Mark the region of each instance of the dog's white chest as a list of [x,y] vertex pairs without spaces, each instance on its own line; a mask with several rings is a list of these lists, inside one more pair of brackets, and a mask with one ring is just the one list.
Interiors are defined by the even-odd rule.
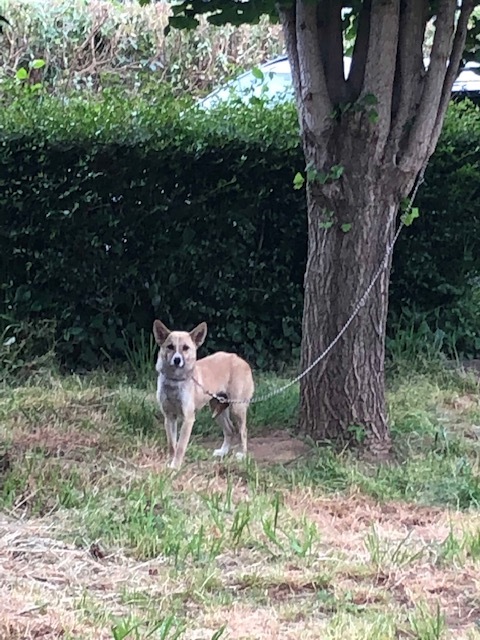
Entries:
[[163,415],[174,416],[179,419],[193,410],[193,382],[190,380],[174,380],[166,378],[163,374],[159,374],[157,381],[157,399],[162,411]]

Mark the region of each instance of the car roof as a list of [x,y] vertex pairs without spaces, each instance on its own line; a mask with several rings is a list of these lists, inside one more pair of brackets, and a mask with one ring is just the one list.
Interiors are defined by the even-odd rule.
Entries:
[[[275,58],[260,65],[260,69],[264,72],[284,73],[287,74],[291,72],[290,64],[287,55],[282,55]],[[350,69],[351,62],[351,58],[348,56],[344,56],[344,63],[345,71],[348,73]]]
[[[470,90],[480,90],[480,63],[473,61],[469,61],[461,69],[459,75],[454,83],[454,87],[463,86],[468,83]],[[260,65],[261,70],[266,72],[283,73],[290,73],[290,65],[287,54],[284,54],[266,62]],[[344,60],[345,69],[348,73],[351,63],[351,58],[345,55]],[[425,63],[429,64],[429,58],[425,58]]]
[[262,70],[267,72],[271,71],[279,73],[290,73],[290,65],[287,54],[276,58],[260,65]]

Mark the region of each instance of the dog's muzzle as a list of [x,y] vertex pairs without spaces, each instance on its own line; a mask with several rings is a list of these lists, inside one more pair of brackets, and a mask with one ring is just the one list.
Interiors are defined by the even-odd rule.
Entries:
[[184,365],[184,360],[182,356],[182,355],[177,352],[173,356],[171,362],[175,367],[182,368]]

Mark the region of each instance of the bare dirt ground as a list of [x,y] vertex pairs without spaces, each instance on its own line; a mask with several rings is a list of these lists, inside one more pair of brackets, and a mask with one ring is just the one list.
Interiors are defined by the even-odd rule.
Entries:
[[[2,458],[0,482],[4,496],[10,491],[17,494],[13,504],[0,512],[0,640],[111,639],[114,620],[151,616],[164,607],[189,621],[181,639],[208,640],[226,623],[222,637],[233,640],[354,639],[417,638],[421,640],[448,638],[463,640],[480,638],[480,575],[479,571],[480,523],[478,511],[428,506],[407,502],[375,500],[354,487],[340,494],[327,493],[315,485],[281,485],[272,471],[276,465],[286,468],[313,455],[306,443],[281,430],[250,439],[250,448],[261,482],[254,483],[242,472],[208,460],[191,461],[178,476],[171,478],[171,494],[195,519],[200,503],[188,506],[187,499],[197,500],[198,495],[225,497],[230,491],[236,504],[252,505],[251,538],[234,548],[228,543],[206,565],[194,563],[175,573],[169,559],[162,552],[151,558],[139,558],[123,545],[85,538],[74,508],[59,508],[55,496],[43,502],[38,514],[33,505],[48,483],[55,488],[54,473],[73,473],[86,481],[85,501],[108,488],[120,511],[130,508],[115,497],[115,483],[125,485],[164,475],[166,459],[163,445],[141,437],[127,450],[118,447],[110,432],[94,427],[102,424],[103,414],[89,412],[89,428],[82,428],[84,405],[79,405],[60,428],[49,420],[37,419],[33,428],[20,419],[13,420],[9,453]],[[312,549],[304,556],[290,547],[276,553],[263,553],[268,540],[259,525],[276,492],[282,493],[282,516],[287,537],[282,542],[299,540],[313,527]],[[464,395],[450,401],[449,411],[470,411],[478,405],[478,397]],[[31,466],[19,491],[11,470]],[[205,510],[205,526],[214,538],[223,536]],[[148,636],[146,631],[117,637],[121,638],[175,638],[174,634]],[[41,455],[42,474],[32,465],[36,455]],[[436,628],[435,611],[442,611],[441,624]],[[206,442],[203,446],[211,449],[219,443]]]
[[[477,564],[468,562],[463,567],[435,565],[428,553],[412,566],[407,561],[404,567],[384,562],[374,571],[368,570],[369,555],[365,547],[365,537],[374,525],[381,539],[393,542],[403,540],[408,536],[415,549],[424,549],[445,540],[452,529],[465,531],[475,525],[471,515],[447,512],[441,509],[419,507],[396,503],[381,504],[360,495],[317,499],[307,491],[288,494],[287,503],[292,512],[307,516],[319,526],[326,555],[336,551],[355,560],[352,567],[348,561],[336,574],[334,584],[327,587],[340,597],[350,593],[351,604],[357,607],[382,606],[392,602],[397,606],[413,608],[419,600],[447,611],[446,623],[455,638],[470,638],[480,619],[480,581]],[[61,540],[62,522],[55,516],[20,520],[3,515],[0,520],[0,637],[5,639],[112,638],[110,630],[93,628],[86,622],[79,622],[79,602],[84,594],[104,605],[111,615],[124,616],[128,607],[118,601],[123,588],[138,586],[154,600],[165,597],[168,589],[157,580],[166,567],[164,558],[140,562],[118,552],[105,555],[96,547],[80,548]],[[271,639],[316,638],[322,626],[318,618],[293,611],[291,620],[285,618],[282,605],[311,598],[321,587],[303,567],[284,566],[281,574],[264,574],[269,606],[261,606],[241,601],[228,608],[228,638],[240,640],[250,638]],[[225,620],[225,608],[214,607],[202,613],[204,633],[200,628],[184,637],[210,639],[213,629]],[[231,588],[241,592],[246,586],[238,579],[243,557],[236,555],[222,560],[230,567],[224,569],[224,577]],[[265,448],[269,443],[264,437],[257,445]],[[245,568],[251,568],[251,559],[246,559]],[[277,446],[280,439],[277,435],[272,441]],[[293,454],[298,453],[298,446],[292,446]],[[328,603],[322,615],[328,616]]]

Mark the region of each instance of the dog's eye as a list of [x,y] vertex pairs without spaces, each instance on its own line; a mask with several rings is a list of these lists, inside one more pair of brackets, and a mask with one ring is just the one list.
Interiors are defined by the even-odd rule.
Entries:
[[183,347],[183,351],[185,352],[189,350],[189,346],[188,345],[184,345]]
[[168,344],[166,348],[171,351],[175,349],[174,348],[173,344]]

